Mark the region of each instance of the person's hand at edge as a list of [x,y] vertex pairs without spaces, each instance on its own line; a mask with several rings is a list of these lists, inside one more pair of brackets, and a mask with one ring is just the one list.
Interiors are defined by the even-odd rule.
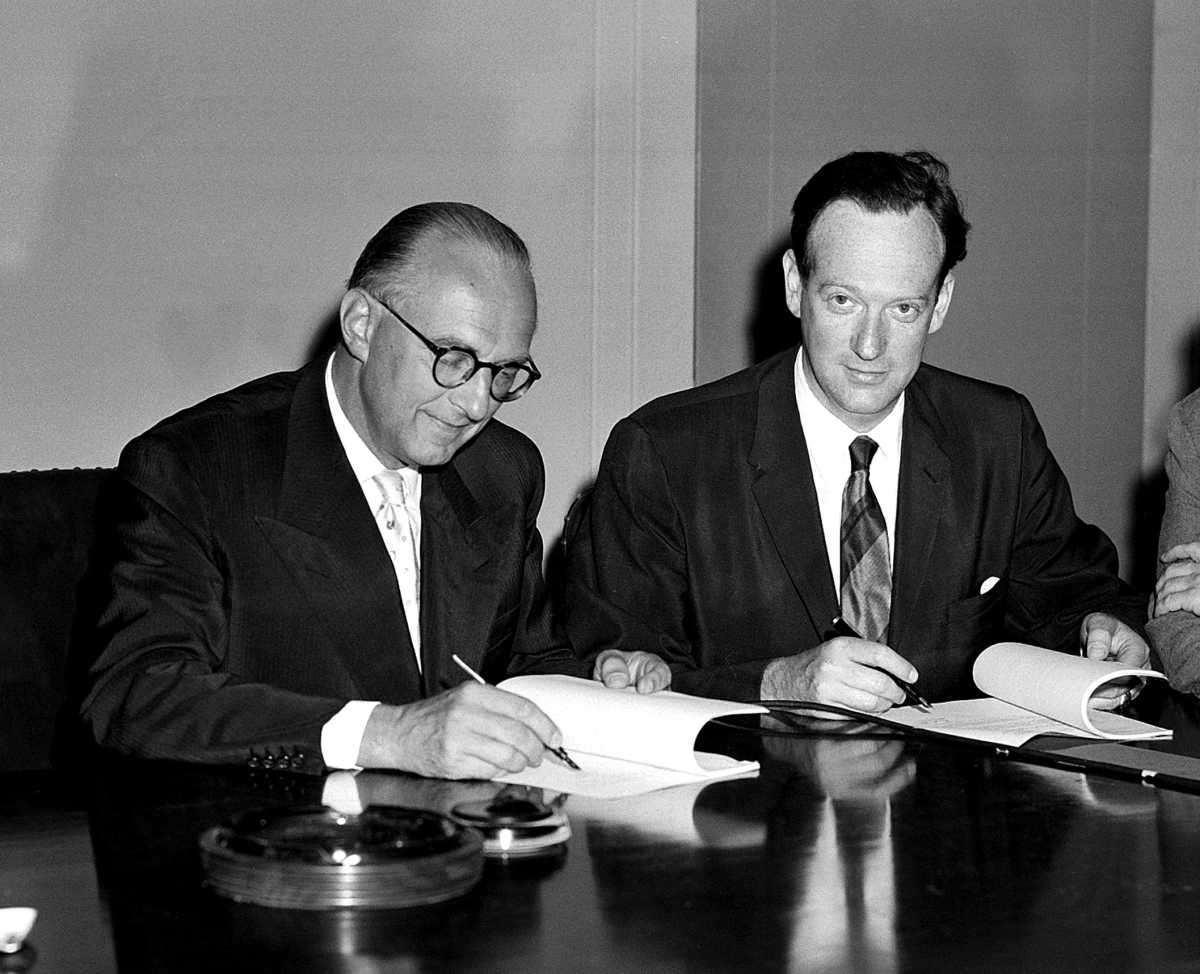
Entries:
[[654,653],[639,651],[604,650],[597,656],[593,669],[592,677],[607,687],[619,689],[632,686],[640,693],[652,693],[669,687],[672,675],[669,667],[663,659]]

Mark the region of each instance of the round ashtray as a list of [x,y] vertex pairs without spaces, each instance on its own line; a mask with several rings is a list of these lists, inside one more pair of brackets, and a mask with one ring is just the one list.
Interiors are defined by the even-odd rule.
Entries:
[[489,801],[462,803],[451,809],[451,815],[455,820],[478,830],[483,835],[483,855],[489,858],[510,859],[537,856],[552,856],[561,854],[571,834],[569,822],[561,810],[533,800],[502,793]]
[[325,909],[351,907],[392,908],[436,903],[466,893],[482,875],[482,838],[477,832],[445,816],[422,809],[371,805],[358,814],[348,814],[323,806],[254,810],[203,832],[198,841],[207,885],[219,894],[240,901],[267,906],[298,909]]

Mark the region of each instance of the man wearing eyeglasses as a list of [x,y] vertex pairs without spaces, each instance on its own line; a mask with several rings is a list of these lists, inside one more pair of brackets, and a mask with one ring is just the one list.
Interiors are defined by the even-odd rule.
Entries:
[[[121,456],[115,554],[107,606],[99,621],[100,651],[83,711],[98,742],[143,757],[311,768],[393,767],[435,777],[489,777],[537,764],[562,742],[559,730],[533,703],[473,680],[451,659],[454,654],[490,683],[530,669],[572,672],[578,665],[558,637],[544,598],[537,519],[544,479],[540,455],[527,437],[492,419],[501,405],[525,394],[540,375],[529,354],[536,321],[536,296],[526,247],[512,230],[475,206],[436,202],[410,208],[390,220],[363,249],[339,308],[340,342],[333,354],[298,371],[259,379],[172,416],[129,444]],[[665,665],[650,655],[620,653],[598,661],[594,672],[653,691],[670,680]]]

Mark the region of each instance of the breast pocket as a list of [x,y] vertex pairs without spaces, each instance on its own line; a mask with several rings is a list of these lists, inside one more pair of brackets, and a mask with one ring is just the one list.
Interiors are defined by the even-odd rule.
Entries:
[[968,648],[971,652],[972,657],[993,643],[1004,639],[1004,613],[1008,584],[1008,580],[1002,578],[985,594],[973,596],[949,605],[948,612],[949,638],[952,644]]

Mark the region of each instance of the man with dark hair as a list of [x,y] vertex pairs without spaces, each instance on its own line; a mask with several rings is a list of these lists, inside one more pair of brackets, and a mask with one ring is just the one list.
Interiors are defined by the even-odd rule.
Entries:
[[[799,699],[878,713],[906,700],[898,681],[911,682],[933,700],[975,695],[970,665],[985,646],[1008,638],[1139,666],[1147,660],[1143,600],[1118,580],[1114,548],[1101,531],[1077,519],[1066,483],[1027,400],[1011,390],[925,365],[921,360],[927,336],[942,327],[954,289],[953,266],[965,253],[968,227],[944,164],[928,153],[860,152],[826,164],[798,194],[791,245],[783,260],[787,306],[800,321],[802,345],[720,381],[655,400],[615,426],[589,504],[568,547],[568,629],[577,650],[646,649],[666,658],[678,690],[736,698]],[[1094,703],[1109,708],[1121,702],[1116,689]]]
[[[432,203],[403,210],[372,238],[355,267],[339,309],[340,342],[333,354],[296,372],[263,377],[170,417],[130,443],[122,453],[112,586],[98,627],[101,649],[83,711],[98,742],[138,756],[210,762],[262,760],[299,768],[396,768],[439,777],[486,777],[536,764],[562,741],[559,729],[531,702],[472,680],[450,658],[455,653],[491,683],[514,671],[576,669],[546,609],[541,571],[542,545],[536,525],[544,478],[540,454],[526,437],[492,418],[501,404],[522,396],[540,375],[528,352],[536,323],[536,298],[527,249],[514,232],[481,209],[461,203]],[[642,655],[599,659],[595,673],[650,691],[670,676],[661,663]]]

